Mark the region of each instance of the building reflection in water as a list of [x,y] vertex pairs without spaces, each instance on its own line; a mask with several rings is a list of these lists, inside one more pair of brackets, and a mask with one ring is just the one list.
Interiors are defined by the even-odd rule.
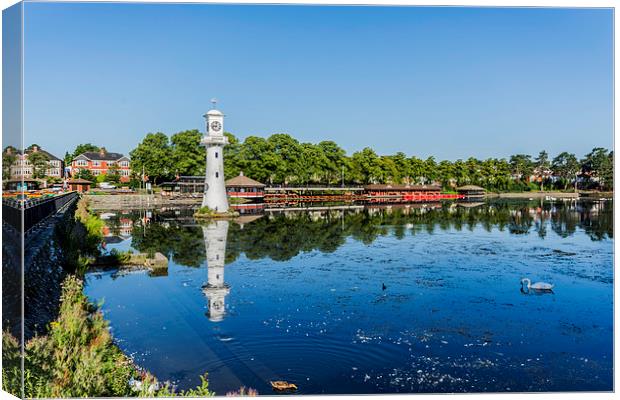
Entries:
[[208,278],[207,282],[203,287],[203,292],[208,300],[208,316],[211,321],[216,322],[223,320],[225,313],[225,299],[231,290],[224,280],[225,258],[226,242],[229,226],[229,222],[224,220],[219,220],[202,227],[205,244],[206,254],[206,260],[208,272]]

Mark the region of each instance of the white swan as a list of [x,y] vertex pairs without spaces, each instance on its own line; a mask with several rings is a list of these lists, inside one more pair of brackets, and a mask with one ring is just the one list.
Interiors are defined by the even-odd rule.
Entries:
[[527,283],[526,287],[529,289],[549,291],[553,289],[555,285],[544,282],[537,282],[533,284],[532,284],[530,279],[528,278],[524,278],[521,280],[521,284]]

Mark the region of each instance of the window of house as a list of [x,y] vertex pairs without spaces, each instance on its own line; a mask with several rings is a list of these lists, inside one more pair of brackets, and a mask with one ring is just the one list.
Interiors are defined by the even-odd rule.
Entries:
[[94,166],[100,166],[100,161],[93,161],[92,164]]

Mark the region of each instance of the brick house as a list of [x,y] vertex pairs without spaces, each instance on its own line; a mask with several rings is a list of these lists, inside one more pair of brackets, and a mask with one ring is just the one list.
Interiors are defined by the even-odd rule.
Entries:
[[118,172],[120,175],[120,181],[125,183],[130,181],[131,171],[129,158],[120,153],[107,152],[105,148],[101,148],[99,152],[86,152],[75,157],[71,163],[71,175],[74,176],[81,170],[85,169],[90,171],[95,176],[103,174],[108,174],[110,167],[116,165],[118,168]]

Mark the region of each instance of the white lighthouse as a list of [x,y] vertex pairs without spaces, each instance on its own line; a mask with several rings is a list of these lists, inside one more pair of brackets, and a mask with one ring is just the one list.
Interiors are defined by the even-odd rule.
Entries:
[[229,222],[225,220],[217,220],[202,228],[204,237],[206,252],[208,275],[207,284],[203,286],[203,292],[208,300],[208,316],[211,321],[216,322],[223,320],[225,312],[225,299],[231,290],[224,280],[225,258],[226,242],[229,225]]
[[[205,189],[203,197],[202,206],[207,207],[219,213],[223,213],[227,212],[229,207],[226,194],[225,185],[223,157],[223,152],[224,146],[228,144],[228,139],[223,134],[223,123],[224,115],[216,109],[212,109],[205,114],[206,124],[206,133],[200,143],[206,147],[206,162]],[[216,100],[211,100],[214,104]]]

